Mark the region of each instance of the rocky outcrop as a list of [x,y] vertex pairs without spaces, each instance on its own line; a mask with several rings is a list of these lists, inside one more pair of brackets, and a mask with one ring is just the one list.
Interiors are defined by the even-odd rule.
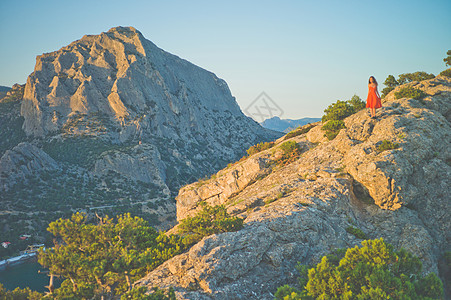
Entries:
[[[449,219],[451,187],[451,130],[449,114],[451,107],[451,78],[439,76],[432,80],[409,83],[428,94],[424,99],[395,99],[394,94],[401,86],[386,97],[375,121],[363,110],[345,119],[346,126],[332,142],[324,138],[319,123],[307,133],[291,138],[301,146],[302,154],[298,160],[285,166],[277,166],[284,137],[277,140],[275,146],[221,171],[208,180],[191,184],[181,189],[177,199],[177,216],[179,220],[192,214],[200,201],[226,205],[230,213],[245,218],[243,230],[206,237],[188,251],[169,260],[135,284],[144,286],[175,287],[179,299],[273,299],[277,287],[286,283],[295,283],[297,275],[295,268],[297,261],[304,264],[317,263],[320,257],[339,247],[351,247],[362,241],[345,230],[353,227],[361,229],[369,239],[382,237],[397,248],[404,248],[419,256],[423,263],[425,273],[438,271],[438,262],[450,246],[451,223]],[[385,139],[397,145],[392,150],[379,147]],[[255,167],[259,161],[265,163]]]
[[26,142],[22,142],[11,150],[7,150],[0,160],[0,192],[7,190],[12,185],[17,182],[25,182],[28,176],[35,176],[42,171],[51,171],[59,169],[57,162],[40,149]]
[[147,183],[152,183],[158,186],[158,189],[166,195],[170,197],[170,192],[165,182],[166,178],[166,168],[156,147],[148,144],[143,144],[130,147],[129,152],[119,151],[105,152],[95,163],[93,173],[100,177],[106,176],[111,171],[129,178],[133,180],[138,180]]

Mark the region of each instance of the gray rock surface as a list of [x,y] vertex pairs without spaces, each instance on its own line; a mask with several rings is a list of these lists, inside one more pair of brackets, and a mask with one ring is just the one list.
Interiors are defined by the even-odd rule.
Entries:
[[[136,285],[167,287],[174,286],[178,299],[272,299],[278,285],[296,283],[297,273],[295,269],[297,261],[305,264],[318,263],[321,257],[337,248],[355,246],[362,241],[346,231],[349,226],[359,228],[371,239],[382,237],[398,249],[402,247],[412,252],[422,260],[424,273],[437,272],[439,261],[450,248],[451,224],[449,217],[451,202],[451,128],[450,124],[451,98],[451,78],[439,76],[433,79],[409,84],[428,93],[424,100],[395,99],[394,94],[401,86],[384,98],[382,109],[377,110],[377,120],[371,120],[365,109],[343,120],[346,126],[333,141],[323,138],[320,122],[310,132],[289,139],[297,142],[303,150],[300,158],[284,167],[274,164],[281,156],[280,144],[284,143],[284,137],[277,140],[273,148],[263,151],[220,171],[208,180],[191,184],[181,189],[177,198],[177,216],[179,220],[194,214],[200,201],[215,204],[225,204],[231,214],[245,218],[243,230],[206,237],[188,251],[169,260],[136,283]],[[384,139],[399,144],[398,148],[381,151],[377,148]],[[171,232],[177,232],[176,226]]]
[[0,159],[0,192],[6,190],[11,186],[13,182],[19,182],[17,181],[25,182],[28,175],[29,176],[37,176],[40,171],[50,171],[59,169],[58,163],[42,150],[37,147],[26,142],[22,142],[11,150],[7,150]]

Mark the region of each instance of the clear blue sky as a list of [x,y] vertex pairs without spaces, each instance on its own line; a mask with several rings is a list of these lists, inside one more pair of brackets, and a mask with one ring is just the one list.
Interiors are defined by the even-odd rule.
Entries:
[[33,71],[36,56],[46,52],[54,51],[87,34],[98,34],[116,26],[132,26],[140,30],[145,37],[161,48],[199,65],[226,80],[243,111],[263,90],[285,111],[281,118],[320,117],[325,107],[338,99],[347,100],[355,93],[366,100],[368,76],[374,75],[381,84],[389,73],[396,75],[420,70],[436,74],[445,69],[443,59],[447,50],[451,48],[451,1],[361,1],[175,1],[120,1],[82,0],[72,1],[0,0],[0,85],[10,86],[15,83],[25,83],[28,75]]

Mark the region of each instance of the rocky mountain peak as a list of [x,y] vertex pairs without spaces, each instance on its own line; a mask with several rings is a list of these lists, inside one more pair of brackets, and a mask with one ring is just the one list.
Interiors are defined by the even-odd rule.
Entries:
[[95,113],[101,113],[110,121],[110,125],[123,134],[121,141],[128,137],[135,127],[148,127],[155,135],[176,136],[188,136],[208,126],[206,115],[217,114],[224,118],[237,117],[250,124],[264,135],[264,130],[249,120],[246,120],[225,82],[209,72],[162,50],[144,38],[140,32],[132,27],[116,27],[98,35],[88,35],[57,51],[38,56],[35,70],[27,80],[21,112],[25,119],[23,130],[29,135],[40,136],[51,133],[56,133],[77,114],[89,115]]

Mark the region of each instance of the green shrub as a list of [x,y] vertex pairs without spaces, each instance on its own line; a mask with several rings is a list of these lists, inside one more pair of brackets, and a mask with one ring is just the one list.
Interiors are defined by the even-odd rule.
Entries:
[[352,226],[348,226],[346,229],[347,232],[351,234],[360,239],[365,239],[366,237],[365,233],[360,229]]
[[324,131],[325,131],[325,136],[330,140],[334,139],[338,134],[341,129],[345,128],[345,125],[343,121],[341,120],[331,120],[324,124],[321,129]]
[[280,149],[282,149],[286,155],[294,151],[299,148],[299,145],[294,141],[288,141],[281,144]]
[[359,96],[355,94],[351,99],[347,101],[350,106],[351,104],[352,110],[353,108],[353,113],[357,112],[365,108],[366,107],[366,103],[363,101],[362,100]]
[[44,295],[38,292],[34,291],[27,287],[23,289],[17,288],[11,291],[10,290],[6,290],[0,282],[0,299],[10,300],[37,300],[42,299]]
[[383,152],[381,151],[391,150],[399,148],[399,144],[398,143],[394,143],[390,141],[386,140],[383,140],[381,144],[377,147],[377,150]]
[[[386,79],[384,83],[386,87],[382,90],[382,94],[381,97],[383,98],[397,86],[410,82],[415,81],[420,81],[434,78],[435,76],[433,74],[429,74],[425,72],[419,71],[420,72],[408,73],[401,74],[398,76],[398,80],[397,81],[393,75],[389,75]],[[397,97],[397,99],[404,97],[410,97],[408,96],[403,96],[398,98],[395,92],[395,97]]]
[[430,79],[435,78],[435,75],[426,73],[427,72],[419,71],[417,72],[400,74],[397,81],[401,85],[409,82],[416,81],[421,81]]
[[293,130],[288,133],[287,134],[284,138],[284,140],[286,140],[293,137],[303,134],[304,134],[310,131],[314,126],[315,125],[309,124],[301,127],[301,126]]
[[409,86],[407,87],[401,88],[399,91],[395,92],[395,98],[397,99],[404,98],[421,99],[428,95],[421,90]]
[[246,152],[247,152],[248,156],[252,156],[254,154],[262,151],[268,149],[272,148],[274,146],[274,142],[262,142],[250,147]]
[[445,62],[446,66],[451,66],[451,50],[448,50],[447,53],[447,57],[446,57],[442,60]]
[[301,298],[299,294],[301,292],[295,288],[288,285],[285,285],[278,288],[274,296],[276,300],[301,300]]
[[323,123],[329,120],[342,120],[347,117],[351,115],[355,112],[352,106],[346,101],[337,100],[337,102],[330,105],[324,110],[325,114],[322,118]]
[[422,265],[419,258],[404,250],[394,251],[392,246],[381,239],[362,241],[362,247],[349,248],[338,263],[332,263],[326,255],[315,267],[309,269],[307,274],[301,269],[299,281],[300,285],[300,291],[285,285],[278,289],[276,299],[441,299],[443,295],[443,284],[433,272],[424,277],[421,275]]
[[107,217],[99,219],[97,224],[89,223],[86,214],[75,213],[70,219],[59,219],[49,224],[48,231],[53,234],[55,247],[40,251],[38,257],[39,263],[49,269],[50,274],[63,277],[65,279],[59,288],[55,290],[57,299],[62,299],[103,298],[112,298],[131,290],[132,283],[170,258],[186,250],[187,244],[183,238],[177,235],[167,235],[152,228],[143,219],[126,214],[117,216],[117,221]]
[[441,72],[440,75],[444,76],[449,77],[451,78],[451,68],[449,69],[447,69]]
[[222,232],[239,231],[243,226],[243,219],[238,217],[231,217],[227,212],[227,210],[224,205],[210,206],[204,202],[200,202],[202,209],[193,217],[188,217],[180,221],[178,229],[180,234],[184,235],[187,240],[186,244],[192,244],[200,241],[203,237]]
[[326,131],[325,136],[330,140],[336,137],[340,129],[345,128],[344,122],[342,120],[351,115],[365,108],[366,104],[359,96],[355,95],[349,100],[345,101],[337,100],[337,102],[330,105],[324,110],[325,114],[322,118],[323,123],[328,122],[322,126],[322,130]]
[[277,165],[283,166],[293,162],[294,161],[300,157],[301,153],[301,149],[298,144],[294,141],[287,141],[280,145],[280,148],[283,152],[282,157],[278,160],[276,162]]
[[381,97],[381,98],[385,98],[385,96],[391,92],[391,91],[395,89],[391,87],[386,87],[382,90]]

